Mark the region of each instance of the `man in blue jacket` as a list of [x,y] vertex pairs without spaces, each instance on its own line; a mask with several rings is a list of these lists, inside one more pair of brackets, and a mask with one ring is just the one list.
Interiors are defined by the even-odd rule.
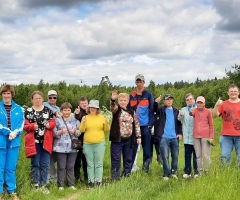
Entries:
[[20,146],[20,137],[22,134],[24,122],[24,114],[23,109],[12,100],[15,94],[13,86],[8,85],[4,85],[1,90],[1,95],[3,100],[0,103],[0,200],[4,190],[4,182],[7,187],[7,192],[11,195],[13,199],[18,200],[16,192],[16,166],[18,161]]
[[[155,127],[156,131],[155,132],[155,137],[160,139],[160,151],[162,156],[163,162],[163,172],[164,170],[163,178],[164,180],[168,180],[171,175],[174,179],[178,179],[177,174],[178,166],[179,144],[179,140],[182,140],[182,125],[180,121],[178,120],[178,116],[179,112],[177,108],[173,107],[173,96],[170,94],[166,94],[164,97],[164,106],[158,106],[158,102],[159,103],[161,99],[159,96],[155,101],[154,106],[154,110],[159,116],[159,122],[158,127]],[[170,170],[169,158],[169,154],[171,153],[172,160],[171,164],[171,168]]]
[[[136,111],[136,115],[137,115],[140,126],[143,152],[143,165],[142,170],[146,173],[148,174],[149,170],[149,166],[151,162],[151,131],[152,127],[154,124],[154,118],[153,109],[154,99],[152,93],[144,89],[145,80],[144,76],[142,74],[138,74],[135,78],[135,82],[137,87],[135,91],[130,95],[130,98],[129,107]],[[138,146],[137,144],[134,144],[133,157],[132,157],[134,162],[134,158],[135,159]]]

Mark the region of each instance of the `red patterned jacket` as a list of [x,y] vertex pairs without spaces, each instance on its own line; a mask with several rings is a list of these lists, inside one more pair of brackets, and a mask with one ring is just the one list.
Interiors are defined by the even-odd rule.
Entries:
[[[25,149],[26,157],[29,158],[37,154],[36,150],[34,133],[34,123],[30,123],[29,120],[25,119],[24,130],[26,131],[25,138]],[[43,148],[48,152],[51,154],[52,153],[53,141],[53,132],[52,132],[56,125],[56,123],[54,119],[52,117],[49,122],[50,128],[48,129],[46,129],[44,136]]]

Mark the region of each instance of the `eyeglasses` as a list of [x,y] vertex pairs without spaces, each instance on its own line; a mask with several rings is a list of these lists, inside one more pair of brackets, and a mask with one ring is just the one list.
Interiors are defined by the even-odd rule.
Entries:
[[48,97],[48,99],[51,99],[49,100],[53,99],[57,99],[57,97]]
[[194,99],[192,98],[188,98],[190,99],[186,99],[186,101],[189,101]]

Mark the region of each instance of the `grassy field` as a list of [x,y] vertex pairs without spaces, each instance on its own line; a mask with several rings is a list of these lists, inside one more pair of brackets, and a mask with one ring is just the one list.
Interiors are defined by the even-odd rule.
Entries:
[[[180,141],[179,172],[179,180],[168,179],[170,180],[165,182],[162,178],[163,169],[158,164],[156,160],[156,155],[154,155],[154,159],[150,169],[150,174],[147,176],[139,171],[135,173],[130,177],[121,179],[121,181],[112,183],[110,179],[110,159],[109,142],[108,142],[105,156],[104,171],[104,184],[100,189],[96,189],[89,191],[86,190],[86,185],[84,184],[77,185],[78,191],[73,191],[67,188],[63,191],[59,191],[57,185],[50,185],[50,194],[45,195],[40,192],[34,192],[30,180],[30,160],[25,158],[24,145],[22,145],[17,170],[17,180],[18,194],[22,200],[52,200],[65,199],[72,200],[79,199],[83,200],[102,199],[119,199],[117,200],[126,199],[142,199],[146,200],[150,199],[179,200],[213,200],[217,199],[228,200],[235,200],[240,199],[240,191],[239,186],[240,180],[239,176],[240,176],[239,170],[236,166],[236,159],[235,152],[233,153],[231,166],[221,169],[219,159],[220,155],[219,138],[219,134],[221,130],[221,119],[214,119],[215,131],[215,145],[212,149],[211,158],[211,168],[209,174],[206,174],[196,179],[191,178],[186,180],[182,178],[184,163],[184,158],[183,143]],[[142,151],[137,164],[141,167],[142,159]],[[4,199],[9,199],[9,197],[5,194]]]

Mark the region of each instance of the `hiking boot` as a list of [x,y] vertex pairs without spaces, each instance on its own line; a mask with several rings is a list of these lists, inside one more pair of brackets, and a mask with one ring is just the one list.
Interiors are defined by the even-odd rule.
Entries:
[[16,193],[11,193],[10,196],[12,199],[13,200],[20,200]]
[[94,188],[94,183],[90,182],[89,181],[87,189],[90,190]]

